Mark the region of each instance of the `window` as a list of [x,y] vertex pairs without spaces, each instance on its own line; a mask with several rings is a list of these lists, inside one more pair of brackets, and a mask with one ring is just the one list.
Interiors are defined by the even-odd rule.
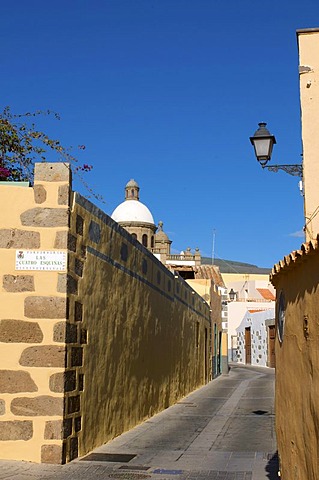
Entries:
[[143,234],[142,238],[142,242],[143,246],[145,246],[147,249],[148,245],[148,238],[146,234]]

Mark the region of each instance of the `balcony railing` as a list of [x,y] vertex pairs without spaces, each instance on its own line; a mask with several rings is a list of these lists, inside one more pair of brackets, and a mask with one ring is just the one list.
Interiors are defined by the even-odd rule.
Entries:
[[167,260],[175,260],[179,261],[184,260],[195,260],[195,255],[182,255],[178,254],[176,255],[167,255]]
[[201,256],[199,252],[194,254],[193,254],[189,251],[185,251],[185,253],[179,254],[169,254],[164,253],[161,249],[157,248],[152,248],[151,250],[153,254],[157,255],[155,254],[161,255],[161,259],[164,259],[165,263],[175,264],[175,261],[177,265],[184,265],[182,264],[196,266],[200,265],[201,261]]
[[264,303],[266,302],[268,303],[276,301],[274,300],[259,298],[238,298],[233,302],[255,302],[259,303],[264,302]]

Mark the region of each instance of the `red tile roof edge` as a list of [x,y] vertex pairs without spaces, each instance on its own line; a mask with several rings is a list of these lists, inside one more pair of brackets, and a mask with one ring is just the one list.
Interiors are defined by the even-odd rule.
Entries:
[[256,288],[256,289],[265,300],[275,300],[275,296],[272,291],[267,288]]

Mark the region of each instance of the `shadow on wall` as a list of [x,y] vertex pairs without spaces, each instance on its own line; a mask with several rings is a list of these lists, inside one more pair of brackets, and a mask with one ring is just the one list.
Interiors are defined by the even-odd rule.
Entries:
[[271,455],[266,466],[267,478],[269,478],[271,480],[276,480],[280,478],[278,475],[279,467],[278,451],[277,453]]

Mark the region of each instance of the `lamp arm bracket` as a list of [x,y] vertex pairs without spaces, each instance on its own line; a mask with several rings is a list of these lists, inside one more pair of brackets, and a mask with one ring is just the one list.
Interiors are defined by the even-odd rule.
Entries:
[[289,174],[293,176],[298,176],[302,178],[303,176],[303,171],[302,164],[292,164],[288,165],[275,165],[269,166],[265,165],[261,168],[266,168],[270,171],[277,173],[279,171],[277,170],[282,170]]

